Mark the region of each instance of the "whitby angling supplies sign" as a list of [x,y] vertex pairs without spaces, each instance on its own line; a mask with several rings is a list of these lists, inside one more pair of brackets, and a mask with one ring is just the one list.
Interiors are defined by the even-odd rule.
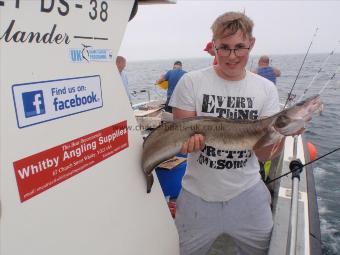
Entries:
[[21,201],[23,202],[36,195],[87,169],[118,152],[128,147],[127,123],[125,121],[114,125],[68,142],[38,153],[17,161],[13,163]]

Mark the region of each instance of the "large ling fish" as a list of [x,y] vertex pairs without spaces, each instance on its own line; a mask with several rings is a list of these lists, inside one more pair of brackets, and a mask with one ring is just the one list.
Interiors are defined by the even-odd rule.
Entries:
[[205,144],[219,149],[234,150],[256,149],[266,145],[273,144],[277,136],[288,136],[294,134],[304,127],[305,123],[310,120],[313,113],[321,107],[320,95],[316,95],[298,103],[290,108],[287,108],[272,116],[256,120],[234,120],[222,118],[201,116],[176,120],[172,122],[165,123],[153,130],[145,140],[143,146],[142,165],[147,181],[147,192],[150,193],[153,182],[152,170],[161,163],[171,158],[181,151],[182,144],[195,134],[201,134],[205,136]]

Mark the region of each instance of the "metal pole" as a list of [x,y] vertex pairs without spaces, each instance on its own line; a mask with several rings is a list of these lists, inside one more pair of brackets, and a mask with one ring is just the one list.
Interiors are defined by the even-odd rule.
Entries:
[[152,101],[151,100],[151,95],[150,90],[147,90],[148,98],[148,102]]
[[293,171],[292,180],[292,186],[291,205],[288,234],[287,241],[286,255],[295,255],[296,251],[297,230],[298,212],[299,185],[300,177],[300,173],[302,172],[303,166],[300,160],[296,160],[297,152],[297,146],[298,136],[294,136],[293,155],[294,160],[290,163],[290,170]]
[[298,136],[294,136],[293,151],[293,160],[297,159],[297,148]]
[[298,207],[299,183],[299,179],[297,178],[293,178],[292,183],[292,191],[291,206],[289,224],[288,234],[287,247],[287,255],[295,255],[296,251],[296,247],[297,227]]

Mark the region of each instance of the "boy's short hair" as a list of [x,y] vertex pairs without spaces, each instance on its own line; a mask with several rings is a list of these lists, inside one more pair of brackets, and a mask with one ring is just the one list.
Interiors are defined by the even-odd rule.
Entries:
[[243,13],[239,12],[226,12],[218,17],[214,22],[211,27],[213,34],[213,39],[219,39],[227,37],[234,34],[239,30],[243,33],[244,36],[247,36],[252,37],[252,32],[254,24],[252,20]]

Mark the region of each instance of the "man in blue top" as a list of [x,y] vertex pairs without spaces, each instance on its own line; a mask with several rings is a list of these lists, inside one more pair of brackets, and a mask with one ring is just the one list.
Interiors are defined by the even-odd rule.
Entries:
[[175,61],[174,65],[172,70],[167,71],[166,74],[161,76],[159,80],[156,81],[156,84],[159,84],[164,81],[168,81],[167,98],[165,105],[165,111],[170,112],[172,112],[172,107],[168,105],[172,94],[177,84],[180,79],[186,72],[187,71],[182,70],[182,62],[180,61]]
[[271,81],[275,84],[276,84],[276,78],[280,76],[281,74],[280,70],[277,68],[269,66],[269,57],[265,55],[262,55],[259,60],[257,69],[253,71],[255,73]]
[[[270,63],[269,57],[265,55],[264,55],[260,57],[258,64],[258,66],[253,72],[271,81],[275,84],[276,84],[276,78],[280,76],[281,74],[280,70],[277,68],[269,66],[269,61]],[[271,164],[271,160],[268,160],[263,162],[259,160],[260,168],[260,173],[263,180],[266,181],[269,176],[270,168]]]

